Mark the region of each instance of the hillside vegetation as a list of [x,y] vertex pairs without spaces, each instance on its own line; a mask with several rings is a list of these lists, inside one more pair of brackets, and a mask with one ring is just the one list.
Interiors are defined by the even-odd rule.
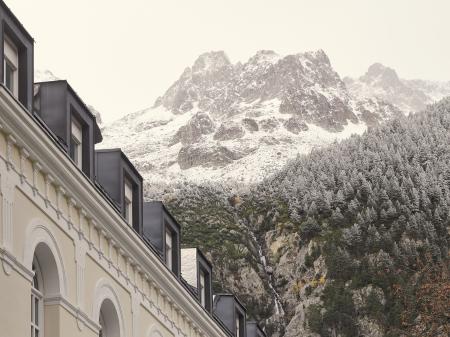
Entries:
[[[239,195],[221,187],[183,185],[166,199],[171,208],[184,225],[184,241],[186,245],[198,244],[208,251],[219,270],[217,281],[221,288],[238,291],[244,299],[255,299],[249,304],[250,312],[264,323],[270,336],[448,336],[450,332],[450,279],[449,275],[450,189],[450,99],[445,99],[423,112],[395,120],[364,134],[298,158],[290,163],[277,175],[267,179],[247,193]],[[276,310],[277,295],[284,310]]]

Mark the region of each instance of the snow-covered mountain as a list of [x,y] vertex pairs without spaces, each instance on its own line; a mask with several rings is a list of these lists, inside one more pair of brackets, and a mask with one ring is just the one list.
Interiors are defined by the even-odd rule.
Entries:
[[362,76],[357,79],[346,77],[344,80],[351,94],[360,98],[378,98],[393,104],[406,113],[421,111],[428,105],[436,102],[446,96],[450,95],[450,82],[439,82],[419,80],[406,80],[399,78],[395,70],[379,63],[375,63],[369,67],[367,72]]
[[401,113],[399,109],[378,98],[355,99],[348,91],[345,84],[333,68],[326,54],[321,50],[293,55],[281,56],[272,51],[259,51],[245,63],[232,64],[223,51],[202,54],[156,102],[153,107],[130,114],[104,127],[102,147],[114,147],[121,146],[147,180],[153,183],[181,181],[185,180],[198,182],[208,180],[243,183],[255,182],[276,171],[291,159],[314,148],[348,137],[354,133],[360,134],[368,127]]

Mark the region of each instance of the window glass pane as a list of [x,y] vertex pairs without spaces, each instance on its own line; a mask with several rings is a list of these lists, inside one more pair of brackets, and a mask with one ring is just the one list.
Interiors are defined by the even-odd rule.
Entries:
[[205,307],[206,301],[205,281],[205,273],[202,271],[200,271],[200,292],[199,290],[200,295],[201,305]]
[[132,192],[133,188],[131,182],[127,180],[125,180],[125,195],[127,199],[131,202],[133,197],[133,193]]
[[11,39],[6,35],[2,35],[4,36],[3,43],[4,60],[3,69],[4,74],[3,77],[3,82],[5,85],[15,97],[18,97],[18,72],[19,64],[18,51],[17,47]]
[[72,118],[71,127],[71,134],[70,155],[71,157],[79,168],[82,169],[82,127],[80,123],[76,120]]
[[39,289],[39,283],[38,285],[37,275],[35,274],[33,278],[33,286],[35,289]]
[[172,243],[172,234],[168,231],[166,231],[166,237],[165,241],[166,247],[166,262],[169,269],[172,269],[173,262]]
[[34,321],[37,326],[39,323],[39,301],[36,297],[35,299],[35,319]]
[[129,224],[132,224],[133,220],[133,186],[131,182],[127,179],[125,180],[124,189],[124,194],[125,194],[124,198],[125,218]]
[[74,137],[71,138],[70,147],[70,156],[75,162],[75,153],[76,153],[75,149],[76,145],[76,141],[75,141]]
[[132,224],[132,203],[128,200],[126,198],[125,203],[125,217],[128,223],[131,224]]
[[77,159],[76,160],[77,165],[81,170],[82,168],[82,147],[81,143],[78,143],[76,149],[76,155]]
[[171,248],[172,246],[172,237],[171,233],[167,231],[166,234],[166,243],[167,247]]
[[236,337],[240,337],[240,320],[238,315],[236,318]]
[[12,93],[14,90],[14,70],[7,60],[5,60],[5,85]]
[[128,215],[129,210],[127,200],[125,200],[125,204],[124,211],[125,211],[124,216],[127,221],[128,221],[129,213]]
[[35,289],[39,289],[38,286],[37,274],[36,271],[35,265],[33,262],[32,267],[32,271],[34,272],[33,281],[33,286]]
[[81,125],[76,119],[72,119],[71,129],[72,135],[75,138],[77,142],[81,144],[82,142],[82,129]]

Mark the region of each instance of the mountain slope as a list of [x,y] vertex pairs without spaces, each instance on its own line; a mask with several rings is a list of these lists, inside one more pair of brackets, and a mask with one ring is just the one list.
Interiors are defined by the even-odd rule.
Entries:
[[[444,101],[417,115],[401,116],[422,108],[448,91],[445,83],[401,80],[395,72],[380,65],[373,67],[363,79],[342,81],[322,51],[311,52],[283,57],[269,51],[261,51],[244,64],[232,64],[222,51],[202,54],[155,103],[153,107],[130,114],[104,128],[104,147],[121,145],[145,178],[146,198],[162,198],[183,226],[183,245],[201,247],[215,264],[215,291],[228,290],[238,293],[246,304],[250,313],[264,324],[269,336],[445,336],[448,331],[448,258],[450,193],[449,188],[449,101]],[[324,148],[336,140],[348,139],[352,133],[360,134],[366,133]]]
[[450,98],[430,107],[424,112],[397,119],[364,134],[298,158],[273,177],[264,181],[247,193],[237,194],[222,187],[181,185],[166,196],[166,203],[184,225],[183,242],[189,245],[198,244],[212,257],[217,271],[217,284],[226,289],[237,291],[244,300],[250,299],[250,312],[263,322],[270,336],[431,336],[445,337],[449,335],[450,288],[449,251],[450,235]]
[[419,80],[406,80],[399,78],[395,70],[379,63],[375,63],[369,67],[367,72],[358,79],[354,79],[347,77],[343,79],[352,95],[362,98],[377,98],[393,104],[406,113],[417,112],[423,110],[428,105],[436,102],[446,96],[450,95],[450,82],[438,82]]
[[377,98],[355,99],[349,94],[344,83],[333,69],[325,53],[321,50],[282,57],[271,51],[260,51],[245,63],[232,64],[223,51],[202,54],[155,103],[152,108],[130,114],[103,129],[104,140],[101,147],[110,147],[120,144],[148,181],[154,186],[164,182],[187,181],[223,181],[233,184],[256,182],[275,172],[299,153],[307,153],[312,149],[346,138],[354,133],[360,134],[368,127],[401,113],[396,107]]

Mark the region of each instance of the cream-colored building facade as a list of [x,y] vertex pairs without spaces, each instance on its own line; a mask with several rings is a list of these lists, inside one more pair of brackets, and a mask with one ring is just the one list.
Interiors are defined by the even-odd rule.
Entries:
[[5,87],[0,86],[0,257],[2,266],[0,270],[0,337],[22,337],[26,336],[47,337],[142,337],[177,336],[191,337],[210,336],[229,336],[186,290],[175,277],[138,237],[136,233],[99,193],[93,185],[48,136],[24,108]]

